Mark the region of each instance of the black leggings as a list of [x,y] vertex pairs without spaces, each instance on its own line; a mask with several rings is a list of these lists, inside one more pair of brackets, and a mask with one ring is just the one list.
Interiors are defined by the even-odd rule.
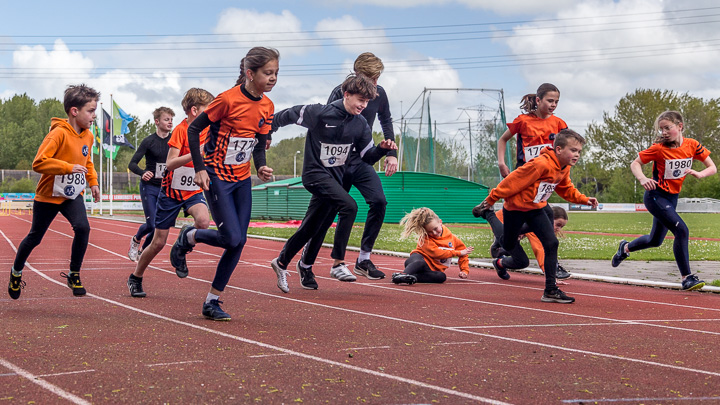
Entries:
[[654,247],[661,246],[669,229],[675,237],[673,245],[673,251],[677,265],[683,277],[691,274],[688,249],[689,233],[688,227],[676,211],[678,199],[678,194],[671,194],[656,190],[650,190],[645,192],[644,197],[644,203],[647,209],[653,216],[653,224],[650,234],[642,236],[630,242],[627,249],[631,252]]
[[33,201],[33,217],[30,231],[20,244],[14,261],[13,268],[18,271],[22,270],[30,254],[41,242],[47,230],[58,213],[62,214],[72,226],[74,234],[71,250],[70,271],[75,272],[80,270],[88,244],[90,229],[83,197],[79,196],[73,200],[67,200],[60,204]]
[[[522,226],[527,223],[530,232],[534,232],[542,244],[545,254],[544,264],[546,281],[545,286],[546,290],[553,290],[556,286],[557,252],[559,244],[558,240],[554,233],[554,227],[543,208],[529,211],[510,211],[503,208],[504,224],[504,232],[501,242],[503,246],[511,255],[503,258],[501,264],[503,267],[508,268],[515,260],[529,262],[526,253],[521,249],[517,249],[520,245],[518,238]],[[520,257],[515,257],[516,253]]]
[[404,273],[414,275],[417,279],[417,283],[441,283],[445,282],[447,277],[445,273],[441,271],[435,271],[430,268],[421,254],[417,253],[412,253],[409,258],[405,262],[405,266]]
[[[497,218],[495,212],[490,212],[485,215],[487,220],[495,237],[501,245],[500,249],[498,251],[498,255],[508,256],[503,261],[503,267],[507,269],[522,269],[528,267],[530,263],[528,257],[520,243],[516,244],[516,246],[511,253],[502,246],[504,224]],[[554,231],[554,214],[551,205],[546,205],[542,210],[547,216],[553,226],[553,233]],[[521,235],[531,232],[528,225],[524,224],[518,232]]]

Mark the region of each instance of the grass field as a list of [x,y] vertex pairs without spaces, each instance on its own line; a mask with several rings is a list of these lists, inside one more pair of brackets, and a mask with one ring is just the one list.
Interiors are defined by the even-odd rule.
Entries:
[[[565,236],[560,239],[559,257],[566,259],[606,260],[612,257],[622,236],[585,235],[568,233],[575,231],[637,235],[648,233],[652,225],[652,216],[648,213],[598,213],[570,212]],[[452,232],[468,245],[474,246],[476,250],[469,256],[472,258],[489,258],[489,247],[492,242],[492,234],[488,225],[460,224],[446,224]],[[712,238],[720,238],[720,214],[685,213],[681,215],[689,228],[691,237]],[[376,249],[409,252],[416,246],[415,240],[400,240],[401,227],[396,224],[384,224],[375,246]],[[720,241],[705,241],[691,240],[689,246],[691,260],[720,260]],[[628,260],[674,260],[672,249],[672,240],[667,240],[661,247],[633,253]],[[250,228],[249,234],[288,238],[295,232],[295,228],[276,229],[272,228]],[[362,233],[362,223],[357,223],[353,230],[349,246],[359,246]],[[325,241],[331,244],[334,233],[334,227],[327,234]],[[529,245],[524,241],[524,248],[531,257]],[[633,236],[623,237],[628,240],[633,240]]]

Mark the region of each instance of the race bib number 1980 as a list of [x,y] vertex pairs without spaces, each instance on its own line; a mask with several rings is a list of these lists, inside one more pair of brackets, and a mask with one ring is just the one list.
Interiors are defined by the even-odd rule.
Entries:
[[677,179],[685,177],[687,169],[690,169],[692,166],[692,158],[687,158],[683,159],[669,159],[665,161],[665,166],[664,179]]
[[63,197],[67,199],[75,199],[86,187],[86,181],[84,173],[72,173],[65,175],[56,175],[54,180],[53,193],[53,197]]

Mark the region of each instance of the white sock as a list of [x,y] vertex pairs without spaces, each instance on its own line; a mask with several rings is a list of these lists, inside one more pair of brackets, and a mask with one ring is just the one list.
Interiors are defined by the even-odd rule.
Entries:
[[298,263],[300,267],[301,267],[306,270],[312,267],[311,265],[309,266],[305,264],[301,259]]
[[190,245],[194,246],[196,245],[195,234],[197,230],[198,229],[192,229],[194,230],[190,230],[186,235],[187,240]]
[[371,252],[366,252],[361,250],[358,257],[358,262],[361,262],[365,260],[370,260],[370,258]]
[[15,270],[12,266],[11,269],[12,275],[17,276],[15,277],[20,276],[22,275],[22,270],[16,271],[18,270]]
[[212,300],[219,300],[219,295],[216,295],[212,293],[208,293],[205,303],[209,303]]

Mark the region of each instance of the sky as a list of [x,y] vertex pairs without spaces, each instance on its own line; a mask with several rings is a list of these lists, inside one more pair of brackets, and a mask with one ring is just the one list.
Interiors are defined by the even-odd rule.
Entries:
[[[582,134],[590,122],[602,120],[604,111],[612,113],[619,99],[639,88],[671,90],[709,99],[720,95],[720,3],[708,0],[561,0],[538,2],[511,0],[358,0],[232,1],[228,0],[157,2],[128,0],[121,2],[80,2],[40,1],[13,2],[11,7],[3,7],[3,23],[0,27],[0,100],[24,93],[37,100],[61,97],[68,84],[85,83],[101,91],[103,107],[109,111],[110,95],[127,112],[147,121],[156,107],[169,106],[176,111],[175,125],[185,116],[179,104],[187,88],[200,87],[217,94],[235,85],[240,60],[251,46],[275,46],[281,53],[279,82],[268,95],[278,110],[298,104],[324,103],[333,88],[350,72],[356,55],[371,51],[384,60],[385,70],[378,83],[386,89],[398,133],[402,117],[417,117],[407,125],[418,126],[423,90],[427,88],[432,117],[444,136],[466,141],[459,123],[494,117],[502,100],[509,121],[519,114],[519,99],[545,82],[553,83],[562,91],[556,114]],[[274,136],[277,140],[305,133],[300,127],[285,127]]]

